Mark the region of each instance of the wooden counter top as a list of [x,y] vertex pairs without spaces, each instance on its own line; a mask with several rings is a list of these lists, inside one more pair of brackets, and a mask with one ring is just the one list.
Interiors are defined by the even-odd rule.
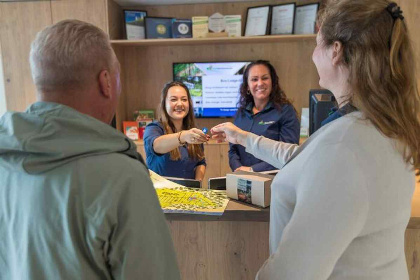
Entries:
[[[223,215],[219,216],[206,215],[188,214],[177,214],[175,213],[165,214],[167,220],[199,221],[248,221],[265,222],[269,222],[269,207],[265,208],[261,208],[250,205],[233,200],[230,200],[226,209]],[[417,183],[415,191],[413,196],[412,205],[411,217],[407,228],[414,229],[420,229],[420,183]],[[418,181],[418,178],[415,179]]]
[[270,214],[269,207],[265,208],[254,207],[254,206],[236,201],[234,200],[230,200],[226,208],[224,213],[220,216],[212,215],[188,214],[183,214],[171,213],[165,214],[167,220],[173,220],[196,221],[248,221],[265,222],[269,222],[269,216]]

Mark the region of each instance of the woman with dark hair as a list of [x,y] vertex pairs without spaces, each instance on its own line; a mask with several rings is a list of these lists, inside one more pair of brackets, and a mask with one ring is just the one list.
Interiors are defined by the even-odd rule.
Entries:
[[206,142],[209,138],[199,129],[195,128],[195,124],[191,97],[188,88],[181,82],[170,82],[165,85],[161,94],[161,101],[158,110],[158,121],[151,123],[146,127],[144,135],[144,143],[148,168],[161,175],[165,176],[202,180],[204,176],[206,165],[202,143]]
[[[240,95],[239,108],[234,120],[234,124],[242,129],[274,140],[298,144],[299,142],[300,127],[296,111],[280,86],[278,77],[274,68],[268,61],[259,60],[249,64],[246,69],[243,76],[243,82],[240,88]],[[234,144],[230,144],[229,157],[229,163],[232,170],[256,171],[256,172],[276,169],[275,167],[255,157],[251,154],[246,152],[243,146]]]
[[388,279],[409,280],[404,250],[404,235],[410,217],[412,197],[415,185],[415,169],[420,169],[420,97],[417,85],[414,55],[404,17],[398,4],[384,0],[332,0],[320,11],[318,19],[319,30],[312,58],[320,77],[319,84],[333,93],[340,107],[349,104],[358,109],[352,112],[342,111],[344,115],[320,128],[301,146],[274,141],[239,129],[230,123],[225,123],[211,129],[215,138],[246,146],[247,151],[282,169],[273,180],[271,187],[270,226],[270,256],[257,275],[256,279]]

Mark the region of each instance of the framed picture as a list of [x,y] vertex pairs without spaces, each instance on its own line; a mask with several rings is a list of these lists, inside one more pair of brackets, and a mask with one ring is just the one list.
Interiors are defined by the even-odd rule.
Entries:
[[172,38],[172,24],[173,18],[157,17],[146,17],[145,19],[146,37],[148,39]]
[[296,7],[295,19],[294,24],[294,34],[314,34],[316,29],[316,19],[319,6],[319,3],[313,3],[311,4],[301,5]]
[[192,38],[192,20],[190,19],[174,19],[172,23],[172,37],[175,38]]
[[125,22],[124,27],[125,38],[129,40],[145,39],[145,24],[144,20],[147,15],[147,11],[133,10],[124,10],[124,18]]
[[247,13],[244,36],[259,36],[268,34],[268,29],[271,7],[268,5],[265,6],[251,7],[248,8]]
[[290,3],[288,4],[284,4],[272,6],[270,35],[288,34],[293,34],[294,28],[294,22],[296,3]]

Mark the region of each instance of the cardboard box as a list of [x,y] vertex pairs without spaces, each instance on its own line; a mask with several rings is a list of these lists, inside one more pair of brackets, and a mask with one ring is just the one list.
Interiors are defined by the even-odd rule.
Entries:
[[226,188],[227,196],[233,199],[267,208],[270,204],[271,194],[271,184],[274,176],[270,175],[253,172],[238,171],[233,173],[228,173],[226,176]]

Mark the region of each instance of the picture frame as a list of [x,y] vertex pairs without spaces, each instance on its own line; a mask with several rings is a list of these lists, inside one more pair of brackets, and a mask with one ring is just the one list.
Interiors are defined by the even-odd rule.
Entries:
[[296,6],[295,16],[294,23],[294,34],[314,34],[316,31],[316,19],[319,7],[319,3],[311,3],[309,4],[308,4]]
[[145,19],[146,39],[159,39],[172,38],[172,26],[173,18],[165,17],[146,17]]
[[273,5],[271,8],[272,12],[271,12],[270,35],[288,35],[294,33],[294,23],[296,7],[296,3],[287,3],[285,4]]
[[141,10],[128,9],[124,9],[123,11],[124,15],[124,38],[128,40],[138,40],[145,39],[145,24],[144,19],[147,15],[147,11]]
[[271,5],[266,5],[262,6],[250,7],[247,9],[247,13],[245,25],[244,36],[260,36],[267,35],[269,30],[269,26],[271,9]]

